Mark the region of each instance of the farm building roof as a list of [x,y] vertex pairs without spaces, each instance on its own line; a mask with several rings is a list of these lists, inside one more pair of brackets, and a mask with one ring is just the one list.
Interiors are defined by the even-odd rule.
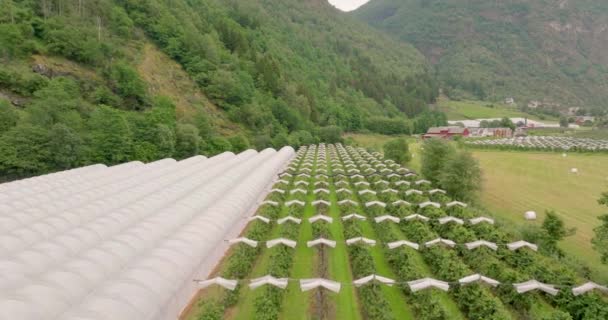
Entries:
[[456,134],[460,134],[464,133],[466,128],[457,126],[447,126],[443,127],[432,127],[428,129],[427,133],[430,134],[440,134],[445,133]]

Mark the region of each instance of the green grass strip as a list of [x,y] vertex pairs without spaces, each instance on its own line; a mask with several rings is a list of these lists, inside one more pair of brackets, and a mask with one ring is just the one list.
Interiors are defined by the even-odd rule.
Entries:
[[[339,209],[337,206],[337,198],[335,192],[335,185],[332,183],[329,188],[331,193],[330,198],[332,205],[329,210],[329,213],[334,220],[330,226],[330,230],[333,240],[337,241],[337,245],[335,249],[330,249],[330,254],[329,271],[331,279],[343,283],[352,283],[353,279],[347,249],[345,245],[344,231]],[[355,320],[362,319],[359,302],[356,293],[356,288],[351,285],[343,285],[340,293],[335,297],[336,303],[335,319],[353,319]]]

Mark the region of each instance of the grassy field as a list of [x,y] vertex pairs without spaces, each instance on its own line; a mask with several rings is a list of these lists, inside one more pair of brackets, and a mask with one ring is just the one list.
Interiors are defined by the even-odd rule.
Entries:
[[575,131],[571,136],[578,138],[604,139],[608,139],[608,129],[588,128],[583,128],[583,127],[578,130]]
[[[392,136],[377,134],[365,134],[349,133],[344,135],[345,139],[351,140],[357,145],[366,148],[374,149],[374,150],[382,152],[382,146],[387,142],[391,140],[400,137],[398,136]],[[409,164],[408,168],[418,171],[420,168],[420,160],[419,162],[420,146],[421,140],[410,136],[401,136],[408,139],[409,144],[410,152],[412,156],[412,160]]]
[[[539,215],[539,223],[543,220],[545,210],[555,210],[558,215],[563,218],[568,227],[577,227],[577,233],[559,244],[567,253],[587,263],[591,268],[595,278],[608,282],[608,266],[602,265],[596,252],[592,249],[590,241],[593,235],[593,228],[600,223],[596,217],[608,212],[605,207],[601,207],[597,202],[601,192],[608,190],[608,155],[570,153],[564,158],[561,153],[545,152],[520,152],[473,150],[473,154],[480,162],[484,177],[482,191],[480,195],[481,205],[489,210],[493,215],[506,220],[517,226],[524,226],[527,222],[523,218],[523,212],[534,209]],[[360,146],[381,150],[381,146],[394,137],[379,135],[348,134]],[[415,170],[420,169],[420,143],[411,138],[410,151],[414,156],[409,167]],[[579,168],[579,175],[574,175],[569,173],[571,168]]]
[[[494,151],[475,151],[474,155],[480,162],[484,177],[481,203],[495,215],[508,220],[519,226],[526,224],[522,214],[530,209],[537,212],[541,222],[545,210],[554,210],[565,222],[568,227],[577,227],[577,233],[560,244],[563,249],[591,266],[595,277],[608,282],[608,266],[602,265],[596,252],[592,249],[590,241],[593,235],[593,229],[600,222],[595,217],[608,211],[597,203],[600,193],[608,189],[608,155],[570,154],[565,157],[560,153],[516,152]],[[579,174],[569,174],[571,168],[578,168]]]
[[602,139],[608,139],[608,129],[603,129],[587,127],[581,127],[576,129],[550,128],[530,130],[528,132],[529,135],[542,136],[559,136],[579,138]]
[[[491,118],[514,117],[526,117],[535,120],[542,120],[537,117],[520,111],[514,107],[510,107],[506,105],[482,101],[472,101],[468,100],[460,101],[455,101],[444,98],[440,98],[437,102],[437,105],[441,111],[445,112],[449,120],[463,120],[470,119]],[[543,121],[555,121],[555,119],[548,117]]]
[[[345,140],[351,140],[356,143],[356,144],[365,148],[370,148],[374,149],[378,151],[382,151],[382,146],[390,140],[400,137],[400,136],[391,136],[379,134],[367,134],[349,133],[344,135]],[[401,136],[406,138],[410,139],[410,136]]]

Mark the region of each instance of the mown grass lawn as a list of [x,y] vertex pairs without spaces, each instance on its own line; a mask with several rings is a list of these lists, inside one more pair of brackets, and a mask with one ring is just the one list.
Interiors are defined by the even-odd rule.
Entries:
[[[294,260],[290,275],[290,278],[297,279],[316,278],[316,274],[317,257],[315,248],[307,248],[306,242],[312,240],[312,225],[306,220],[314,215],[315,209],[310,203],[316,198],[309,193],[306,200],[306,207],[302,216],[302,223],[300,226],[299,236],[296,240],[298,245],[294,248]],[[301,291],[299,283],[294,281],[290,281],[285,294],[280,319],[309,319],[309,310],[311,294],[313,290],[306,292]]]
[[389,141],[400,137],[404,137],[411,140],[411,136],[393,136],[378,134],[366,134],[352,133],[344,134],[344,138],[348,140],[352,139],[357,145],[366,148],[371,148],[378,151],[382,151],[384,144]]
[[548,122],[555,122],[557,119],[550,117],[546,117],[545,119],[541,119],[536,116],[525,113],[514,107],[512,107],[499,103],[495,103],[483,101],[474,101],[468,100],[458,101],[450,100],[445,98],[441,98],[437,100],[437,105],[440,110],[446,113],[448,120],[458,120],[475,119],[492,118],[515,117],[519,117]]
[[523,117],[525,114],[514,108],[499,104],[495,104],[488,102],[463,100],[465,101],[457,101],[445,99],[439,99],[437,103],[440,109],[445,112],[449,120],[463,120],[467,119],[490,118],[513,117]]
[[[568,227],[576,227],[578,232],[573,236],[567,238],[559,245],[567,252],[588,264],[594,272],[594,277],[599,280],[608,281],[608,266],[601,264],[598,255],[592,248],[590,241],[593,236],[593,228],[599,224],[597,216],[608,213],[607,209],[596,202],[602,191],[608,191],[608,154],[582,154],[570,153],[564,158],[561,153],[543,152],[474,151],[474,155],[480,162],[483,172],[483,190],[481,194],[481,204],[496,216],[506,219],[518,227],[532,223],[541,224],[545,210],[554,210],[562,218]],[[523,218],[524,211],[535,210],[539,215],[537,222],[526,222]],[[571,168],[578,168],[579,174],[570,173]]]
[[[339,209],[336,204],[338,200],[335,193],[335,185],[330,185],[331,195],[330,199],[332,204],[329,210],[329,214],[335,221],[330,225],[331,239],[337,241],[338,245],[334,249],[330,249],[329,270],[330,279],[344,283],[352,283],[353,279],[347,249],[345,245],[344,228],[342,223]],[[336,319],[349,319],[358,320],[362,319],[359,302],[357,298],[356,290],[354,286],[343,286],[339,295],[334,295],[336,302],[336,306],[335,315]]]

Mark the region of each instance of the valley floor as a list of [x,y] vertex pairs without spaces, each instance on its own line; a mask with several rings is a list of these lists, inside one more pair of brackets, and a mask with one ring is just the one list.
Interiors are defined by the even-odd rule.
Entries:
[[[539,215],[538,225],[543,220],[545,210],[554,210],[564,221],[568,227],[576,227],[577,231],[574,236],[566,238],[560,245],[566,252],[587,263],[594,272],[594,277],[608,282],[608,266],[601,264],[597,253],[592,249],[590,241],[593,236],[593,228],[599,224],[598,216],[607,212],[597,201],[601,192],[608,190],[608,155],[582,154],[572,153],[563,158],[562,153],[546,152],[525,152],[487,151],[474,151],[475,157],[479,160],[483,171],[483,190],[481,194],[481,204],[495,215],[506,219],[517,225],[523,225],[527,223],[523,218],[524,211],[535,210]],[[578,168],[579,174],[570,174],[570,168]]]
[[[556,154],[541,154],[537,160],[525,153],[476,152],[476,156],[487,170],[514,178],[486,175],[482,204],[495,216],[501,218],[498,224],[433,223],[433,219],[449,216],[467,220],[487,214],[472,207],[448,204],[452,199],[432,187],[431,183],[387,160],[379,161],[380,155],[363,149],[330,145],[302,149],[280,178],[242,234],[248,241],[255,240],[253,248],[243,245],[233,246],[210,279],[218,276],[239,281],[240,286],[224,289],[204,286],[181,320],[212,319],[303,319],[455,319],[557,319],[566,315],[574,305],[540,293],[520,293],[525,305],[517,305],[512,298],[515,292],[476,284],[452,287],[444,290],[413,290],[409,281],[429,277],[455,283],[468,275],[478,273],[497,279],[506,285],[530,279],[567,287],[569,283],[581,283],[587,279],[576,274],[571,266],[530,250],[485,249],[463,250],[429,244],[430,239],[451,239],[458,243],[470,243],[476,239],[505,243],[521,238],[508,224],[520,224],[518,203],[540,212],[549,206],[542,201],[551,201],[562,215],[568,224],[581,229],[583,238],[564,246],[570,252],[585,246],[585,238],[592,224],[593,207],[580,219],[573,218],[567,202],[552,198],[569,199],[557,189],[564,188],[586,193],[592,193],[581,181],[608,174],[608,167],[592,172],[591,163],[600,159],[574,155],[559,159]],[[267,274],[286,280],[283,287],[248,288],[247,283]],[[575,177],[567,177],[553,184],[550,176],[536,176],[538,172],[558,176],[556,172],[571,164],[588,171]],[[326,289],[305,289],[298,281],[313,278],[336,280]],[[397,285],[387,286],[376,284],[352,285],[373,274],[396,280]],[[420,143],[411,140],[412,169],[419,169]],[[391,247],[391,243],[405,239],[426,246],[423,251],[405,247]],[[351,135],[351,139],[374,145],[387,137]],[[593,301],[603,307],[599,297],[579,296],[576,306]],[[272,245],[280,238],[293,239],[293,248]],[[331,239],[329,247],[311,244],[311,239]],[[591,261],[594,252],[580,250],[577,257]],[[424,215],[426,222],[411,220],[414,213]],[[361,244],[348,243],[356,239],[373,243]],[[521,188],[525,194],[516,193],[522,183],[530,188]],[[536,167],[526,161],[535,161],[545,168]],[[494,182],[502,183],[502,187],[496,188]],[[583,202],[574,201],[581,208]],[[520,174],[531,179],[527,182]]]
[[[517,226],[524,226],[527,222],[523,218],[524,211],[534,210],[539,214],[538,225],[542,222],[545,210],[554,210],[565,222],[568,228],[577,227],[576,235],[567,238],[560,245],[568,254],[586,263],[591,269],[595,278],[604,282],[608,281],[608,266],[600,264],[599,256],[592,248],[590,241],[593,235],[593,228],[599,224],[598,216],[608,212],[596,202],[601,193],[608,190],[608,154],[596,154],[570,153],[564,158],[561,153],[551,152],[523,152],[478,150],[472,149],[474,156],[479,160],[483,174],[483,189],[480,195],[481,206],[488,209],[494,216],[502,218]],[[394,137],[373,134],[369,135],[357,134],[350,134],[346,136],[363,147],[381,150],[383,144]],[[420,169],[419,156],[420,141],[411,138],[410,143],[410,152],[414,155],[410,167],[415,170]],[[569,173],[571,168],[577,168],[580,174],[574,175]]]

